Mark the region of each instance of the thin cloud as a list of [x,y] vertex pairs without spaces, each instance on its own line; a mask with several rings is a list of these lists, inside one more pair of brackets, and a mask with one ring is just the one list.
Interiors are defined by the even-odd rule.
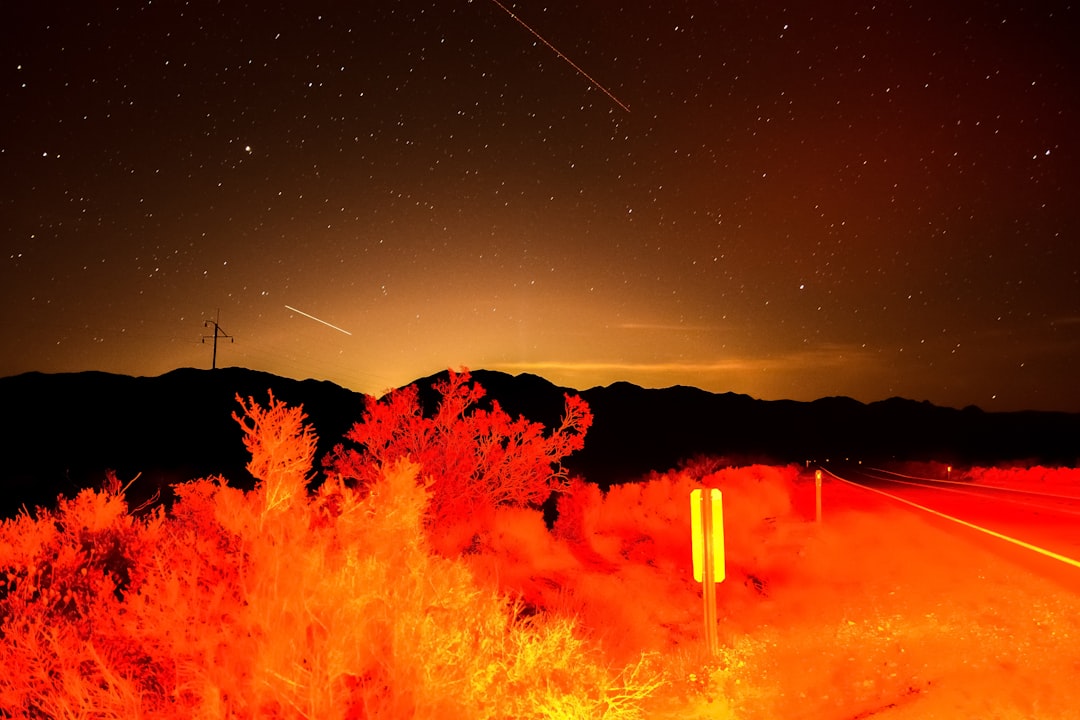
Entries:
[[622,323],[614,326],[616,329],[631,330],[658,331],[691,332],[706,332],[718,330],[716,326],[700,325],[672,324],[650,323]]
[[527,372],[561,371],[570,372],[605,372],[616,373],[645,372],[654,373],[711,372],[749,369],[739,361],[731,361],[704,363],[669,362],[653,363],[574,361],[548,360],[550,361],[517,362],[499,363],[501,367]]
[[812,368],[838,368],[854,364],[861,365],[874,361],[871,353],[859,346],[827,345],[811,349],[787,353],[738,356],[731,356],[718,360],[646,362],[551,360],[498,363],[503,368],[526,372],[610,373],[614,375],[642,373],[669,375],[731,373],[767,370],[779,372]]

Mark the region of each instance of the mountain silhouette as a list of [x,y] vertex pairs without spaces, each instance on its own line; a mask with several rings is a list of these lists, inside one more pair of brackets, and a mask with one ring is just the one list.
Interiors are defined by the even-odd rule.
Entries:
[[266,406],[270,389],[276,398],[291,405],[302,405],[319,435],[318,457],[326,453],[363,413],[363,396],[328,382],[311,380],[299,381],[239,368],[213,370],[179,369],[157,377],[134,377],[95,372],[64,374],[29,373],[0,379],[0,401],[12,422],[0,438],[0,451],[7,460],[0,472],[0,516],[10,515],[22,506],[53,505],[58,492],[70,496],[83,487],[100,486],[106,470],[114,470],[124,483],[141,474],[127,495],[133,506],[180,481],[220,474],[239,487],[251,487],[254,481],[245,469],[248,458],[239,424],[232,419],[232,413],[241,411],[235,396],[249,397]]
[[[845,459],[879,462],[898,460],[937,460],[960,465],[1035,462],[1051,465],[1075,465],[1080,454],[1080,414],[1052,412],[987,413],[975,407],[956,409],[899,398],[865,404],[846,397],[829,397],[810,402],[760,400],[734,393],[717,394],[686,386],[650,390],[625,382],[578,391],[558,386],[538,376],[475,370],[471,377],[487,390],[482,406],[495,401],[513,417],[523,415],[550,428],[560,422],[566,393],[582,395],[595,416],[583,449],[564,461],[568,471],[603,486],[639,479],[650,471],[665,471],[696,457],[720,457],[736,463],[755,461],[783,463]],[[10,516],[21,507],[52,506],[58,493],[70,496],[83,487],[99,486],[110,468],[125,483],[140,474],[128,493],[133,506],[180,481],[221,474],[238,487],[251,487],[241,429],[231,416],[239,410],[236,395],[266,404],[269,392],[289,405],[301,405],[318,435],[317,458],[325,455],[363,414],[364,396],[326,381],[299,381],[239,367],[213,370],[179,369],[157,377],[134,377],[95,372],[60,374],[29,373],[0,379],[0,400],[9,419],[9,429],[0,436],[0,516]],[[416,380],[424,412],[433,412],[439,397],[430,386],[448,375],[444,372]]]

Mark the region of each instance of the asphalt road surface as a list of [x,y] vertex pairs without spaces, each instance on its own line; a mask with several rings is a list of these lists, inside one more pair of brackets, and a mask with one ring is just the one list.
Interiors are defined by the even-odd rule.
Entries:
[[830,495],[850,501],[894,505],[919,514],[938,527],[968,537],[982,547],[1051,579],[1074,592],[1080,592],[1080,487],[1076,495],[1012,488],[1004,488],[939,478],[916,477],[886,470],[853,465],[822,466],[824,483],[823,496],[827,508]]

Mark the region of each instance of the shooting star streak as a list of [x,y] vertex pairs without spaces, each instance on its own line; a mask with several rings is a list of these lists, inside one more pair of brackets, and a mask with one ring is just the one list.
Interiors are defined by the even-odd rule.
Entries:
[[291,311],[308,318],[347,335],[351,336],[352,333],[312,315],[297,309],[289,305],[285,305],[285,308]]
[[593,78],[564,54],[544,38],[535,30],[504,5],[498,0],[492,0],[492,2],[528,31],[580,74],[584,77],[594,86],[600,90],[627,113],[630,113],[630,109],[616,97],[606,88]]

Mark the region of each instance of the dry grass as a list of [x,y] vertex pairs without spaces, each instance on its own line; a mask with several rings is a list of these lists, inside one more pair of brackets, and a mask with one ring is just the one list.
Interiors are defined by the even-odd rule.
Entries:
[[245,405],[244,425],[258,487],[245,494],[218,480],[199,480],[177,487],[178,501],[168,517],[132,518],[119,495],[89,490],[34,519],[24,514],[0,528],[0,565],[6,578],[0,600],[0,662],[9,670],[0,681],[0,716],[35,718],[183,717],[188,718],[639,718],[643,701],[662,684],[661,674],[644,658],[624,667],[610,667],[597,647],[585,641],[571,617],[521,614],[521,606],[476,581],[462,560],[442,557],[429,550],[424,519],[430,493],[416,466],[404,461],[385,469],[362,495],[331,478],[312,497],[305,491],[313,441],[298,412],[272,402],[268,409]]
[[[1004,560],[902,512],[848,501],[829,486],[830,513],[819,527],[804,512],[813,485],[794,468],[756,466],[667,473],[603,493],[580,482],[560,502],[560,520],[551,533],[536,510],[500,506],[477,522],[468,552],[450,558],[432,550],[439,528],[428,522],[431,488],[419,466],[403,461],[384,467],[362,493],[331,476],[314,494],[307,489],[315,440],[300,412],[272,401],[267,408],[245,403],[241,419],[259,485],[247,494],[214,477],[179,485],[172,510],[132,517],[115,488],[60,501],[56,509],[6,520],[0,535],[0,717],[41,719],[110,718],[548,718],[552,719],[709,718],[1073,718],[1080,703],[1080,599]],[[701,646],[701,588],[691,580],[688,495],[702,483],[724,489],[729,577],[718,589],[723,650],[710,658]]]

